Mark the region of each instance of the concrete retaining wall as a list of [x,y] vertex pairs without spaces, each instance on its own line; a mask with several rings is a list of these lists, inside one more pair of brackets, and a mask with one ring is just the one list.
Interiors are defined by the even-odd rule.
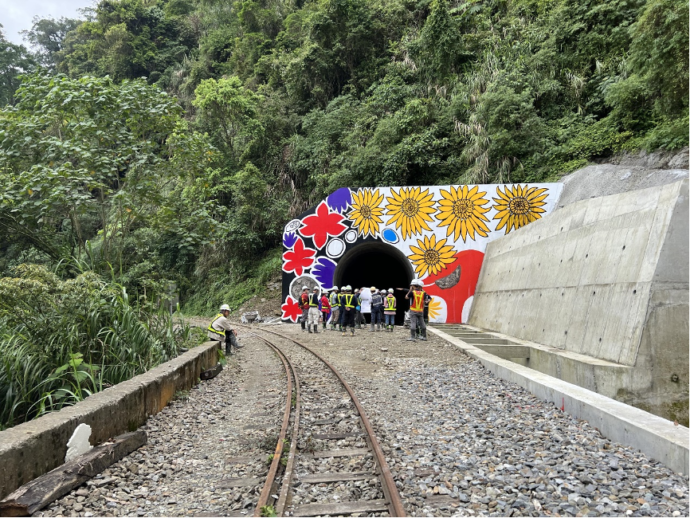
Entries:
[[135,430],[144,423],[149,416],[158,413],[173,397],[176,391],[189,389],[196,384],[201,372],[216,364],[218,360],[218,342],[207,342],[141,375],[91,396],[75,405],[0,432],[0,500],[29,481],[63,464],[67,448],[67,442],[78,425],[82,423],[88,424],[92,429],[91,444],[96,445],[125,432]]
[[688,180],[672,184],[575,202],[488,245],[469,320],[470,325],[633,368],[632,375],[621,376],[613,388],[609,374],[602,370],[599,379],[578,379],[578,372],[563,372],[567,364],[558,364],[559,372],[550,372],[549,362],[539,363],[537,355],[530,357],[530,367],[579,385],[615,389],[615,398],[667,418],[688,424]]

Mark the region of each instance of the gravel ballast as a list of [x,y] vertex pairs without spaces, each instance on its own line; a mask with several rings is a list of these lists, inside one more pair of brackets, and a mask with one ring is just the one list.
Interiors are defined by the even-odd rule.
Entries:
[[[507,516],[688,516],[688,480],[636,451],[603,438],[596,429],[541,401],[521,388],[497,378],[456,348],[432,334],[427,342],[406,342],[407,333],[399,328],[393,333],[358,330],[355,338],[330,331],[314,335],[303,333],[294,324],[265,327],[302,340],[333,363],[356,392],[376,430],[409,515],[422,516],[478,515]],[[238,479],[262,479],[268,470],[266,459],[274,447],[283,414],[285,379],[281,362],[259,340],[240,331],[240,341],[246,345],[217,378],[202,383],[146,422],[149,443],[90,482],[44,509],[39,516],[240,516],[252,513],[262,484],[237,487]],[[319,409],[340,409],[341,421],[321,427],[318,433],[350,432],[356,422],[339,392],[325,398],[324,382],[319,380],[317,393],[305,392],[305,423],[327,417]],[[336,493],[341,501],[364,497],[381,498],[377,480],[342,483]],[[322,495],[333,494],[333,488],[297,484],[293,504],[330,501]],[[300,438],[300,449],[355,448],[363,442],[358,436],[326,445]],[[334,471],[322,458],[299,460],[297,475]],[[339,459],[343,471],[367,471],[373,467],[371,457]]]

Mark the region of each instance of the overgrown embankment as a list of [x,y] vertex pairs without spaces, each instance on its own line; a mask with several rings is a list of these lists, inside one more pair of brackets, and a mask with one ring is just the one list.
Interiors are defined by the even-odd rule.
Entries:
[[15,269],[13,277],[0,278],[0,430],[84,399],[93,393],[128,379],[176,356],[180,346],[185,345],[191,334],[187,326],[174,326],[169,312],[157,309],[145,303],[132,303],[124,287],[88,271],[65,281],[42,266],[21,265]]

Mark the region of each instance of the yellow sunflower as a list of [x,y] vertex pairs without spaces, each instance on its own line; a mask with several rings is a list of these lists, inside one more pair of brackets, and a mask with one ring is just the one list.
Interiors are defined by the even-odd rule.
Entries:
[[409,188],[400,188],[397,193],[391,188],[391,195],[387,199],[388,205],[386,206],[387,214],[390,218],[387,224],[395,223],[397,229],[401,230],[403,240],[413,235],[419,234],[424,230],[431,230],[428,224],[433,221],[430,215],[435,212],[434,206],[433,195],[427,188],[422,192],[420,187],[411,187]]
[[432,299],[429,303],[428,309],[428,313],[429,321],[434,321],[441,316],[442,309],[442,305],[440,301],[437,297],[432,297]]
[[352,210],[347,217],[352,220],[360,235],[365,236],[369,233],[373,238],[378,234],[380,225],[383,221],[381,217],[383,214],[383,210],[380,206],[383,200],[383,195],[379,193],[378,189],[373,191],[370,189],[364,189],[352,194]]
[[541,188],[515,185],[511,188],[506,186],[504,192],[501,192],[500,187],[495,188],[499,198],[493,198],[495,203],[494,207],[498,213],[492,218],[500,220],[495,230],[499,230],[505,227],[505,234],[509,233],[512,229],[517,229],[542,217],[541,214],[546,211],[542,207],[546,204],[545,200],[548,195],[548,188]]
[[449,264],[453,262],[455,253],[452,245],[445,245],[447,239],[436,241],[436,236],[432,235],[430,239],[425,235],[423,240],[417,239],[418,246],[411,245],[410,248],[413,254],[408,257],[415,266],[415,270],[420,278],[428,275],[435,275],[443,269]]
[[450,191],[440,190],[442,198],[439,202],[439,213],[435,216],[440,222],[439,227],[448,227],[446,237],[452,234],[455,242],[461,237],[465,243],[468,235],[474,241],[475,233],[483,237],[487,237],[489,230],[486,224],[489,220],[484,214],[491,209],[482,206],[490,202],[485,198],[486,192],[478,192],[478,185],[471,188],[465,185],[458,188],[451,186]]

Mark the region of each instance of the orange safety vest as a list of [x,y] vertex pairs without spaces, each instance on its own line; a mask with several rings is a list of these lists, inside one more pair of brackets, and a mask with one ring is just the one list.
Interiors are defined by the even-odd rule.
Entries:
[[410,311],[417,312],[423,312],[424,308],[424,298],[426,294],[422,289],[418,291],[413,291],[413,298],[410,307]]

